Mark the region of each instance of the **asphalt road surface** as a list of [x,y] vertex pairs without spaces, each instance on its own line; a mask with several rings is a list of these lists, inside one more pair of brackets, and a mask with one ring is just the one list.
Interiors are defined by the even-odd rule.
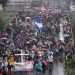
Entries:
[[57,63],[54,63],[53,70],[53,71],[52,75],[64,75],[64,72],[63,63],[59,63],[61,62]]

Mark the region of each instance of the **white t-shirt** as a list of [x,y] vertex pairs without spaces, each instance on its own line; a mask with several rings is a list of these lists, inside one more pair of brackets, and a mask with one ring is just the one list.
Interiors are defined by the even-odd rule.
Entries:
[[53,59],[53,55],[50,56],[49,54],[48,58],[48,62],[53,62],[54,60]]

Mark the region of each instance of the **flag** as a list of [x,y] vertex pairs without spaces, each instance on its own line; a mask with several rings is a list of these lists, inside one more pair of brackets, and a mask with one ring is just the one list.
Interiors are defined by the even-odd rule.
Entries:
[[44,30],[45,28],[41,22],[42,21],[38,18],[35,18],[34,21],[35,25],[41,30]]

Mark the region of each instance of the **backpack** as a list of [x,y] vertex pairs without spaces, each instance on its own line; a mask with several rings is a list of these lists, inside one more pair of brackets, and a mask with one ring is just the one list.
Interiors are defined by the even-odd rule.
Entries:
[[57,54],[59,51],[57,48],[56,50]]
[[43,59],[43,63],[46,67],[48,65],[46,61],[44,60]]
[[0,75],[2,75],[2,72],[0,72]]
[[39,62],[37,65],[37,70],[38,72],[42,72],[43,68],[42,70],[42,62]]

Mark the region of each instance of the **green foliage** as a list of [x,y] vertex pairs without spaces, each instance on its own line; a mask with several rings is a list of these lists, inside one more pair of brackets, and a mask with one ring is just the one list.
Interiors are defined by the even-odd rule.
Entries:
[[67,75],[75,75],[75,71],[71,72]]
[[64,63],[66,68],[73,68],[75,65],[75,58],[73,58],[67,61],[64,62],[66,63]]
[[9,22],[12,17],[17,13],[14,12],[7,12],[6,14],[5,12],[4,20],[7,26],[8,24],[9,26]]
[[8,27],[9,25],[10,19],[17,13],[11,12],[7,13],[5,13],[4,19],[0,19],[0,31],[4,30],[3,29]]
[[4,20],[0,19],[0,31],[2,31],[5,27],[5,25]]
[[43,0],[32,0],[31,6],[32,5],[33,7],[37,7],[41,6]]
[[59,8],[62,6],[61,1],[62,0],[56,0],[56,4],[58,5],[55,5]]
[[0,4],[3,4],[1,5],[6,6],[8,4],[5,4],[9,1],[7,0],[0,0]]
[[71,15],[71,20],[74,25],[75,23],[75,12],[72,12]]
[[72,28],[74,40],[75,42],[75,12],[71,12],[71,16]]
[[75,75],[75,72],[73,72],[69,75]]

